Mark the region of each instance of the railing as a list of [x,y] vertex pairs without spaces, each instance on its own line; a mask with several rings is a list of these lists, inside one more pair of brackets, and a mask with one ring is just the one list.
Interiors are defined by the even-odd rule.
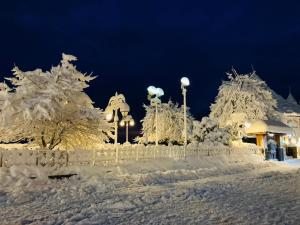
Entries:
[[[195,146],[189,145],[185,152],[183,146],[149,146],[139,145],[123,146],[119,145],[116,149],[113,145],[104,145],[102,148],[93,150],[79,150],[73,151],[51,150],[40,150],[18,149],[14,149],[8,150],[4,149],[0,149],[0,167],[10,167],[14,165],[39,166],[42,167],[59,167],[76,165],[89,165],[93,166],[98,165],[106,165],[115,164],[128,161],[153,160],[154,159],[168,159],[179,160],[187,158],[199,158],[207,156],[212,156],[220,154],[229,154],[236,149],[225,146],[215,146],[199,145]],[[249,149],[247,150],[257,151],[257,148],[253,147],[253,149]]]

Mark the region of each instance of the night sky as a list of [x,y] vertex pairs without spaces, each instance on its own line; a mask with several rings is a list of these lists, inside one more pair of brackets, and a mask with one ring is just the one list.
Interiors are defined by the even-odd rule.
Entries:
[[194,116],[198,119],[209,112],[209,106],[213,101],[217,93],[217,88],[226,77],[225,72],[234,67],[241,73],[251,72],[253,66],[259,75],[277,92],[286,97],[290,86],[295,97],[300,99],[300,90],[298,86],[300,78],[300,1],[263,1],[259,0],[237,1],[194,1],[182,0],[162,1],[131,0],[81,1],[36,1],[25,0],[21,1],[0,1],[0,71],[1,77],[9,75],[14,63],[23,70],[32,70],[38,67],[48,71],[51,66],[59,63],[62,52],[75,55],[79,60],[76,64],[81,72],[92,72],[99,77],[93,81],[88,93],[98,107],[105,108],[110,96],[117,91],[125,95],[135,118],[139,120],[145,115],[141,104],[147,103],[146,87],[150,85],[159,86],[165,90],[164,102],[170,98],[180,103],[182,102],[179,79],[184,75],[189,77],[192,84],[188,91],[188,103]]

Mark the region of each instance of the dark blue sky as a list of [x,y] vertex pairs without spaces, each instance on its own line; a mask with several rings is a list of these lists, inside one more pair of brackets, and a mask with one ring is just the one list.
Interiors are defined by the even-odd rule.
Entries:
[[79,59],[77,65],[82,72],[94,72],[98,77],[92,84],[88,92],[97,105],[104,108],[109,98],[116,91],[124,93],[132,109],[132,114],[140,120],[143,115],[142,103],[146,101],[146,88],[150,85],[161,86],[165,91],[164,100],[172,99],[181,103],[181,96],[179,80],[182,75],[189,76],[192,84],[189,90],[188,103],[196,117],[208,113],[210,103],[214,100],[221,80],[226,78],[225,72],[233,66],[241,72],[250,72],[252,65],[263,79],[278,93],[286,96],[290,85],[296,97],[300,99],[300,90],[298,86],[300,78],[300,1],[263,1],[259,0],[237,1],[191,1],[185,0],[159,1],[131,0],[81,1],[32,1],[0,1],[0,76],[9,74],[15,62],[22,70],[32,70],[38,67],[45,70],[59,63],[62,52],[76,55]]

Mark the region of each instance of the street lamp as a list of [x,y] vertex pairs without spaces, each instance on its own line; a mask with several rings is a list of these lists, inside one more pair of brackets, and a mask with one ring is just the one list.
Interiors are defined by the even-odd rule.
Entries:
[[155,143],[157,147],[158,145],[158,105],[161,104],[160,96],[161,98],[164,94],[164,93],[163,89],[154,87],[155,86],[150,86],[147,88],[148,94],[148,99],[150,102],[151,106],[155,106],[155,124],[156,136]]
[[[181,81],[181,86],[183,97],[184,113],[184,149],[186,152],[187,140],[187,109],[186,98],[187,88],[190,84],[190,82],[188,78],[186,77],[182,77],[180,81]],[[185,156],[185,151],[184,154]]]
[[106,119],[107,121],[111,121],[113,118],[114,126],[114,144],[117,145],[118,139],[118,123],[119,119],[118,115],[118,111],[120,111],[122,115],[122,117],[126,117],[127,116],[130,109],[129,105],[126,103],[125,98],[123,94],[119,94],[116,92],[115,96],[112,96],[109,101],[108,105],[105,110],[106,115]]
[[128,115],[126,116],[121,120],[120,125],[122,127],[126,126],[126,140],[125,144],[127,145],[130,144],[128,140],[128,128],[129,126],[133,127],[135,125],[135,121],[133,119],[131,115]]

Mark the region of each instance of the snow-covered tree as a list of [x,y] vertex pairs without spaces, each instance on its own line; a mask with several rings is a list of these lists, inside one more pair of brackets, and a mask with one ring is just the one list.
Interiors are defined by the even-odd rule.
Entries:
[[[159,142],[176,143],[183,143],[184,139],[183,133],[184,121],[183,106],[179,108],[178,104],[174,104],[171,100],[167,103],[162,103],[158,108],[158,134]],[[145,110],[146,114],[144,118],[141,122],[142,122],[142,137],[138,137],[137,140],[142,143],[155,142],[156,137],[155,116],[155,106],[150,106],[144,105]],[[187,123],[188,131],[188,139],[191,133],[193,119],[188,110],[187,116],[188,115]]]
[[207,117],[203,117],[201,121],[196,121],[196,119],[193,123],[193,127],[192,138],[197,141],[200,142],[220,143],[221,144],[228,145],[230,141],[230,134],[227,128],[219,128],[217,122]]
[[211,118],[216,121],[220,127],[225,127],[230,126],[233,130],[233,132],[239,133],[245,121],[255,119],[276,119],[276,111],[277,101],[273,97],[271,92],[264,81],[258,78],[255,71],[248,74],[238,74],[233,68],[232,71],[228,73],[228,80],[222,82],[222,84],[219,88],[219,92],[216,98],[215,103],[211,105],[210,119]]
[[90,144],[106,141],[111,134],[111,126],[106,121],[103,112],[99,109],[94,107],[91,99],[83,91],[89,86],[89,82],[95,78],[89,75],[81,74],[71,62],[77,60],[75,56],[63,54],[61,64],[46,72],[39,69],[33,71],[23,72],[18,67],[14,67],[12,77],[6,78],[10,84],[0,83],[0,95],[1,107],[0,128],[2,134],[0,138],[2,142],[8,142],[26,140],[34,143],[43,148],[52,149],[56,147],[67,148],[88,148]]

